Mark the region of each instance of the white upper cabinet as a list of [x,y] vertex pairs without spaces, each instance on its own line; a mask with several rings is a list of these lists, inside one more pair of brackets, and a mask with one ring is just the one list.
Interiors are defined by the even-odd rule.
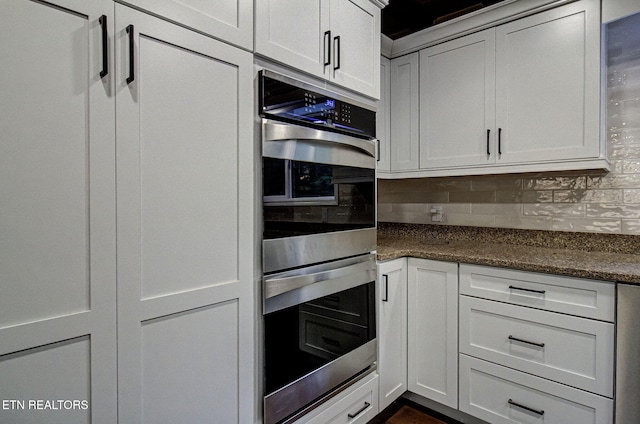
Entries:
[[600,94],[599,49],[599,20],[598,3],[589,8],[588,2],[579,2],[496,27],[496,125],[499,132],[498,161],[502,163],[518,163],[536,161],[550,161],[597,158],[600,152],[599,111]]
[[249,50],[253,50],[253,0],[216,0],[212,1],[194,0],[123,0],[123,2],[139,8],[166,19],[193,29],[206,35],[214,37]]
[[377,168],[378,172],[390,172],[390,114],[389,110],[390,106],[390,70],[391,64],[389,59],[381,56],[380,73],[380,98],[377,109],[376,118],[376,135],[378,139]]
[[494,128],[495,86],[495,31],[493,28],[420,51],[420,167],[424,168],[486,164],[495,163],[496,149],[492,143],[495,138],[491,132]]
[[379,72],[381,19],[380,18],[380,9],[368,0],[331,0],[330,5],[330,17],[332,42],[332,62],[329,68],[331,81],[374,98],[379,98],[379,87],[380,81]]
[[419,102],[419,57],[417,52],[391,60],[390,91],[391,100],[390,105],[390,167],[391,171],[417,170],[419,165],[419,124],[418,120]]
[[[424,177],[610,168],[600,128],[600,3],[596,0],[581,0],[546,10],[474,33],[462,32],[463,37],[455,38],[450,34],[441,42],[420,50],[419,90],[400,85],[399,92],[394,91],[394,73],[391,82],[391,173],[381,175],[386,178]],[[393,137],[403,132],[408,134],[415,130],[419,124],[419,164],[404,164],[410,157],[413,161],[415,146],[404,137]],[[419,91],[419,110],[409,109],[407,99],[397,100],[405,104],[395,105],[394,97],[413,95]],[[460,22],[451,25],[451,31],[460,31]],[[394,169],[395,158],[404,158]],[[443,28],[434,34],[443,35]],[[405,59],[408,55],[391,60]]]
[[320,76],[324,75],[324,70],[330,61],[331,51],[331,44],[329,24],[329,15],[330,11],[326,4],[329,0],[297,0],[293,2],[280,0],[261,0],[256,3],[256,23],[255,52],[274,59],[308,73]]
[[380,68],[380,9],[369,0],[302,0],[294,2],[275,0],[256,1],[256,19],[255,52],[268,58],[374,98],[379,98]]

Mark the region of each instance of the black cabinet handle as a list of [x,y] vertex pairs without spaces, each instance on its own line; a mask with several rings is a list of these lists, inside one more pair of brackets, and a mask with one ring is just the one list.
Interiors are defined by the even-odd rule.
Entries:
[[511,285],[510,284],[509,289],[536,293],[540,294],[544,294],[547,292],[544,290],[539,290],[524,288],[519,287]]
[[508,338],[510,340],[519,342],[527,344],[536,346],[542,348],[546,345],[543,343],[532,342],[530,341],[514,337],[511,335],[509,335]]
[[352,419],[356,417],[364,411],[369,407],[370,407],[370,403],[366,402],[364,402],[364,406],[361,409],[354,413],[353,414],[349,413],[348,416],[349,419]]
[[325,31],[324,36],[324,53],[325,51],[324,60],[324,65],[325,67],[331,64],[331,31]]
[[379,162],[381,157],[381,140],[377,140],[377,162]]
[[487,156],[488,155],[490,155],[490,129],[487,129],[486,149]]
[[380,299],[384,302],[387,302],[388,300],[388,276],[387,274],[383,274],[384,284],[384,289],[385,287],[384,294],[384,298]]
[[320,338],[327,344],[336,347],[340,347],[340,341],[323,336]]
[[134,66],[134,26],[131,24],[126,27],[126,31],[129,37],[129,76],[126,80],[127,84],[129,84],[134,81],[135,77]]
[[498,154],[500,155],[502,154],[501,149],[501,136],[502,128],[499,128],[498,131]]
[[521,408],[539,415],[541,416],[544,415],[544,410],[537,410],[512,401],[512,399],[508,399],[508,404]]
[[[334,68],[332,69],[336,70],[340,69],[341,49],[341,45],[340,36],[336,36],[335,38],[334,36]],[[337,59],[335,56],[337,53]],[[337,48],[336,45],[336,41],[337,43]]]
[[108,45],[107,22],[107,15],[103,15],[99,17],[99,22],[101,26],[102,42],[102,69],[100,73],[100,77],[103,78],[108,74]]

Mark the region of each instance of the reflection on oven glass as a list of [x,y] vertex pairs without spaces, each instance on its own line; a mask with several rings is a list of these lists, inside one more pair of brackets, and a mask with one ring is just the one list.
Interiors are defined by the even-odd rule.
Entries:
[[374,339],[376,334],[375,325],[374,282],[363,285],[269,314],[265,316],[265,368],[266,392],[270,393]]
[[264,158],[263,164],[264,222],[264,239],[268,239],[375,227],[374,169],[368,169],[268,158]]

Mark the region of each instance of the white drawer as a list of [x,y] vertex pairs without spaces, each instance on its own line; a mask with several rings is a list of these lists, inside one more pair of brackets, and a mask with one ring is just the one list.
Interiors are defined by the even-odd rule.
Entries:
[[460,354],[460,410],[493,424],[511,424],[515,423],[528,424],[536,423],[553,424],[611,424],[613,419],[613,400],[603,397],[477,359]]
[[460,295],[459,350],[463,353],[579,388],[605,396],[613,397],[614,354],[614,324],[517,306]]
[[378,414],[378,374],[373,374],[364,378],[364,381],[358,382],[355,389],[351,388],[340,394],[333,400],[308,414],[301,419],[295,422],[295,424],[364,424],[373,418]]
[[459,269],[460,293],[472,296],[479,297],[541,309],[613,322],[615,314],[615,283],[577,278],[475,265],[461,264]]

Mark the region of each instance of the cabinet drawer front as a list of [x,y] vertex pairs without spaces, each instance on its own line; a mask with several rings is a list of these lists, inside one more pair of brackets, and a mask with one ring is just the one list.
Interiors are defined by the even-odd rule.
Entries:
[[613,416],[613,401],[609,399],[537,377],[460,354],[460,410],[493,424],[533,423],[558,424],[578,423],[611,424]]
[[339,399],[323,407],[322,411],[318,411],[311,417],[303,417],[294,424],[365,424],[378,414],[378,376],[376,373],[374,376],[366,377],[364,383],[356,383],[356,385],[360,384],[360,386],[346,394],[338,395]]
[[474,265],[460,264],[460,292],[467,295],[486,298],[520,305],[613,322],[614,318],[615,292],[615,283],[545,274]]
[[613,397],[614,328],[613,324],[464,296],[460,296],[460,352],[493,362],[609,397]]

